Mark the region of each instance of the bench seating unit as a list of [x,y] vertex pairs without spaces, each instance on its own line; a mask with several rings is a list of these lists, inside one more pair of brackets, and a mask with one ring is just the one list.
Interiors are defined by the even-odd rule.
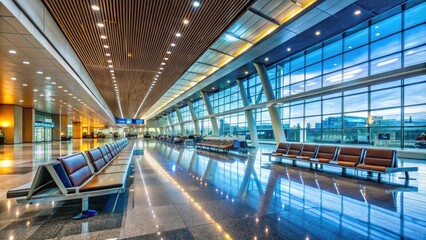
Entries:
[[209,139],[205,139],[207,140],[202,140],[201,142],[196,144],[196,147],[199,148],[209,150],[214,150],[218,151],[229,152],[230,149],[233,149],[234,145],[234,141],[232,140],[221,140]]
[[312,169],[312,163],[320,164],[320,166],[327,165],[342,168],[342,172],[345,173],[347,168],[353,169],[357,171],[367,171],[370,176],[373,172],[378,173],[378,182],[381,182],[381,174],[401,172],[405,172],[405,179],[409,181],[409,172],[418,171],[418,167],[398,167],[397,162],[396,151],[391,149],[383,149],[346,147],[342,147],[322,145],[318,146],[318,145],[291,143],[287,154],[282,154],[266,153],[262,155],[268,155],[271,162],[271,156],[280,159],[287,159],[292,161],[294,166],[299,161],[309,161]]
[[[58,201],[76,199],[82,199],[82,212],[72,217],[75,219],[82,219],[96,215],[97,211],[88,209],[89,197],[99,196],[116,193],[117,197],[114,206],[114,210],[118,199],[119,193],[123,192],[126,184],[127,174],[131,159],[133,145],[130,145],[125,148],[128,143],[128,139],[123,139],[114,144],[117,148],[121,149],[122,155],[112,159],[108,157],[109,155],[104,146],[82,153],[82,152],[59,158],[58,161],[54,161],[46,164],[40,165],[37,169],[35,176],[32,182],[11,190],[7,191],[7,198],[15,198],[18,203],[31,203],[51,201]],[[121,161],[127,164],[117,165],[111,165],[116,161]],[[130,155],[123,155],[126,153],[130,153]]]

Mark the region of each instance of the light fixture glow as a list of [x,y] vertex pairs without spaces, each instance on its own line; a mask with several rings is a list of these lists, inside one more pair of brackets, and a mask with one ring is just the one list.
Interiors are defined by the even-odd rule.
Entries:
[[101,8],[97,5],[91,5],[92,10],[97,11],[101,10],[99,9]]
[[185,25],[189,24],[189,20],[185,19],[183,20],[183,24],[185,24]]
[[31,63],[28,61],[22,61],[24,62],[22,63],[27,65]]
[[16,78],[14,77],[12,77],[11,80],[16,81]]
[[16,51],[16,50],[11,49],[10,51],[9,49],[9,53],[14,54],[18,53]]
[[200,2],[197,0],[196,0],[193,2],[193,6],[197,8],[200,6]]
[[291,50],[291,48],[289,46],[286,50],[288,51],[286,52],[290,52]]
[[43,73],[42,71],[37,71],[36,73],[40,75],[44,74]]
[[24,83],[21,85],[25,87],[29,85]]
[[177,32],[179,33],[176,33],[176,37],[181,37],[182,36],[181,33]]
[[109,53],[104,54],[107,56],[111,56],[111,54]]
[[177,45],[175,43],[171,43],[171,46],[174,47]]
[[103,35],[101,35],[100,38],[103,39],[107,39],[107,36]]
[[105,25],[102,23],[97,23],[97,26],[103,28]]
[[322,33],[318,30],[318,31],[315,32],[315,35],[318,36]]
[[103,45],[104,48],[109,48],[109,46],[107,45]]
[[263,60],[268,61],[269,61],[269,58],[267,57]]
[[357,10],[353,13],[356,15],[360,15],[361,13],[361,11],[359,10]]

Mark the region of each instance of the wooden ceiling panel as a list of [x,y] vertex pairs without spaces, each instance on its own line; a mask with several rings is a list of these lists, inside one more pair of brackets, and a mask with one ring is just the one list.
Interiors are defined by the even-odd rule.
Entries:
[[[107,60],[111,58],[119,91],[121,107],[124,117],[133,118],[138,109],[163,61],[166,63],[158,82],[140,110],[139,116],[149,109],[176,81],[217,38],[249,7],[253,0],[203,0],[199,8],[194,8],[191,0],[101,0],[97,1],[79,0],[68,1],[60,0],[42,0],[49,10],[66,36],[81,60],[112,111],[116,117],[121,117],[119,106]],[[90,6],[94,3],[99,5],[101,11],[93,11]],[[100,22],[104,23],[106,27],[100,28],[95,25]],[[176,32],[183,34],[180,38],[175,37]],[[100,34],[105,34],[108,39],[101,39]],[[188,25],[183,24],[184,19],[190,20]],[[171,47],[170,43],[176,43],[177,47]],[[107,57],[105,53],[110,53],[112,57]],[[102,45],[109,45],[108,50]],[[163,59],[168,56],[167,62]],[[171,51],[170,55],[165,53]]]

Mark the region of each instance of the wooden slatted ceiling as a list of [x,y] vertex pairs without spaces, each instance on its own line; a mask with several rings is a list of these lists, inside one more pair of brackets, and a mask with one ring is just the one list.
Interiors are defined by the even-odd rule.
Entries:
[[[108,65],[107,60],[112,59],[118,85],[123,113],[125,118],[133,118],[164,58],[168,57],[161,77],[139,112],[139,117],[152,106],[192,64],[250,5],[253,0],[204,0],[198,9],[192,8],[192,0],[102,0],[98,2],[101,9],[98,13],[90,9],[91,1],[85,0],[42,0],[45,4],[70,42],[116,117],[121,116]],[[95,25],[99,22],[103,22],[105,26],[103,31]],[[100,38],[102,31],[107,35],[106,41]],[[191,22],[187,26],[181,22],[186,18]],[[179,39],[175,35],[176,31],[183,34]],[[109,45],[109,49],[102,48],[104,44]],[[112,54],[110,58],[104,55],[108,52]],[[176,47],[169,46],[173,42],[177,43]],[[167,56],[166,51],[173,53]],[[127,56],[130,51],[133,57]]]

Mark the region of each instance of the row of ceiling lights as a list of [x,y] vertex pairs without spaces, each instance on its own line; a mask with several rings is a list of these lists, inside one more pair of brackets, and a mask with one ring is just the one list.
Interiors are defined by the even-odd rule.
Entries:
[[[121,104],[120,97],[119,89],[117,81],[115,74],[114,67],[112,63],[111,54],[110,52],[106,52],[105,55],[108,58],[107,61],[108,68],[111,75],[111,77],[115,92],[118,104],[121,116],[121,118],[125,118],[124,117]],[[98,4],[93,4],[92,3],[91,8],[95,13],[97,20],[96,26],[99,27],[101,33],[100,38],[103,40],[107,40],[106,31],[104,30],[105,26],[102,19],[100,12],[100,8]],[[109,45],[105,44],[104,43],[103,47],[105,50],[109,49]],[[128,57],[131,57],[131,53],[128,53]]]
[[[164,70],[164,67],[169,59],[169,57],[172,53],[172,49],[177,46],[176,42],[172,42],[169,47],[169,48],[166,52],[158,70],[155,75],[154,79],[153,79],[149,88],[144,98],[134,116],[134,118],[136,118],[141,108],[149,95],[159,79]],[[198,8],[200,5],[200,1],[196,0],[194,0],[192,4],[194,8]],[[185,18],[182,22],[184,26],[188,25],[189,24],[189,20]],[[180,33],[179,31],[175,33],[176,38],[178,38],[182,37],[181,31]]]
[[[97,113],[91,108],[83,101],[75,96],[74,97],[72,93],[68,93],[68,95],[80,103],[85,107],[93,112],[105,121],[105,119]],[[46,97],[45,100],[53,102],[57,100],[55,98],[51,98],[53,94],[49,93],[40,93],[39,96],[42,97]],[[44,79],[50,82],[51,85],[56,85],[57,83],[53,81],[50,81],[53,79],[49,76],[46,76]],[[62,108],[62,107],[68,103],[62,101],[61,99],[59,102],[60,112]],[[8,51],[8,52],[13,55],[17,54],[17,52],[14,48]],[[36,74],[41,75],[45,74],[43,73],[45,72],[38,70],[40,71],[36,71]],[[22,63],[25,65],[30,65],[30,61],[23,61]],[[32,92],[37,93],[40,91],[36,88],[34,88]],[[12,82],[13,81],[17,81],[17,77],[11,77]],[[26,83],[22,83],[23,88],[28,86],[28,84]],[[62,89],[64,87],[60,85],[57,86],[58,89]],[[21,98],[18,102],[22,103],[25,101]],[[35,103],[39,101],[36,99],[33,99],[34,104]],[[69,91],[65,89],[63,90],[66,94]]]

